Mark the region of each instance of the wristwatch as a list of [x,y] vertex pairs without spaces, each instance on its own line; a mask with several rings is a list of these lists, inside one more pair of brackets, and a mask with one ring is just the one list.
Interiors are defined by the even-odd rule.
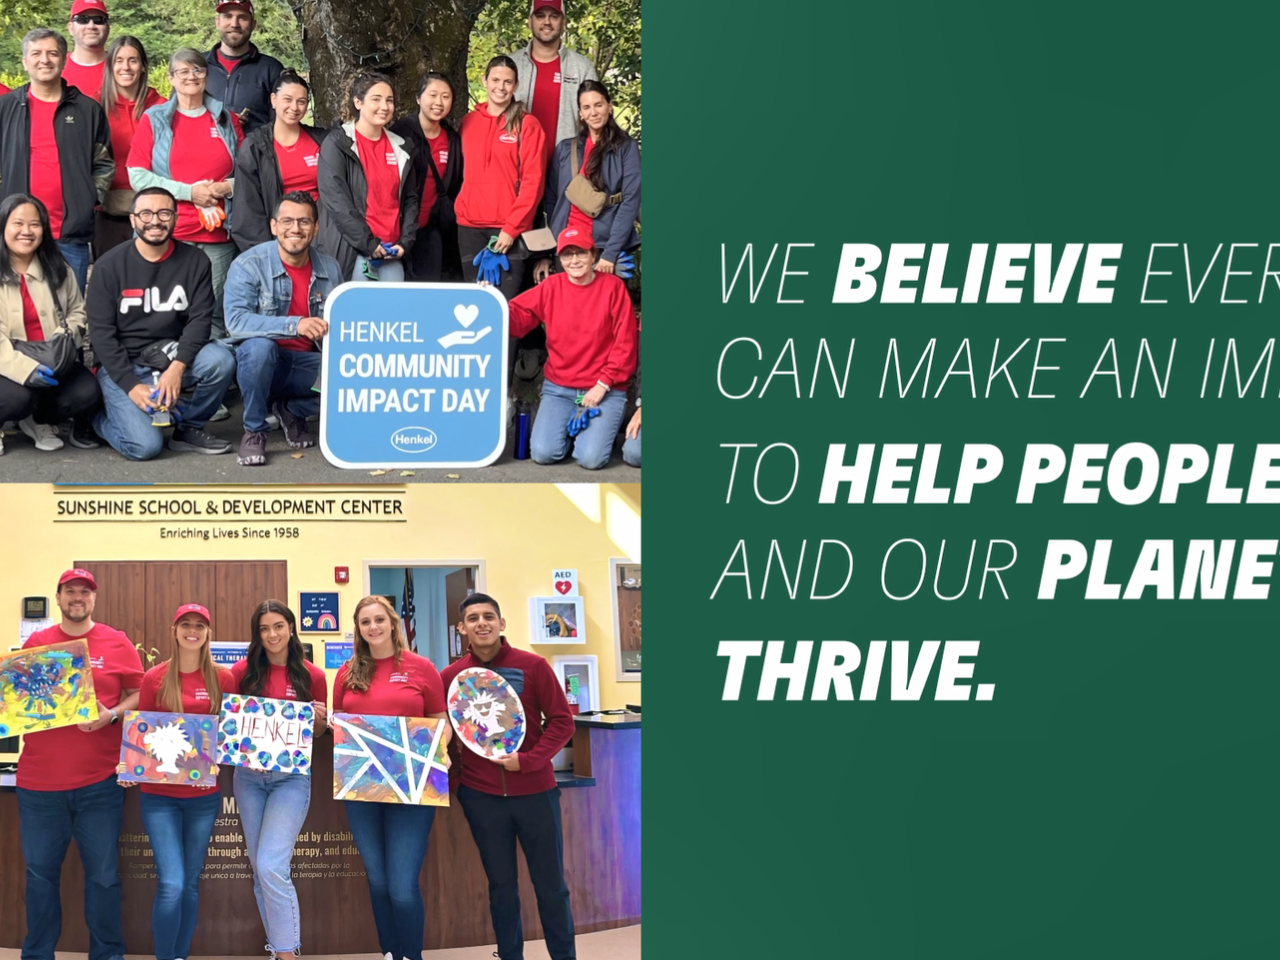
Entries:
[[120,720],[119,716],[115,708],[108,707],[108,711],[111,715],[110,723],[115,724]]

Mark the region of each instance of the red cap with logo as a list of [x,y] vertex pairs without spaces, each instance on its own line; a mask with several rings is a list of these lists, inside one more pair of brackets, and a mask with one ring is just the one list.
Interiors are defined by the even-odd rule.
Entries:
[[216,5],[215,13],[221,13],[234,8],[238,8],[242,9],[252,17],[254,13],[251,0],[219,0]]
[[562,0],[533,0],[531,10],[531,14],[536,12],[541,8],[550,7],[562,13],[563,9]]
[[92,590],[96,591],[98,588],[95,580],[93,576],[89,571],[79,568],[74,568],[66,571],[62,574],[58,582],[59,587],[72,581],[79,580],[83,580],[87,582]]
[[211,618],[207,608],[202,605],[194,603],[188,603],[178,607],[174,617],[175,624],[182,619],[184,615],[191,614],[196,614],[204,618],[207,623],[211,623]]
[[576,227],[570,226],[561,231],[557,239],[556,253],[562,253],[566,248],[575,247],[586,250],[592,249],[594,245],[592,236]]
[[99,13],[107,17],[108,13],[104,0],[74,0],[69,17],[73,18],[78,15],[84,13]]

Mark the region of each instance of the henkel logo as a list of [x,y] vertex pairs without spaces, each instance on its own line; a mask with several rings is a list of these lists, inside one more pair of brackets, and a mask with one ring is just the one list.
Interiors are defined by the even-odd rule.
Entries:
[[432,449],[437,444],[437,435],[427,427],[411,426],[398,429],[390,436],[390,443],[395,449],[408,453],[423,453]]
[[446,148],[438,151],[438,162],[442,165],[448,164],[449,152]]
[[397,165],[396,155],[393,150],[386,153],[386,161],[388,165],[393,166]]
[[518,137],[514,134],[507,132],[503,132],[499,137],[500,142],[511,144],[514,144],[518,142]]
[[219,133],[215,123],[210,125],[210,132],[211,138],[218,139],[219,137]]
[[562,84],[562,76],[560,71],[556,71],[554,75],[554,84]]
[[144,313],[179,310],[184,310],[190,305],[183,286],[177,285],[173,290],[167,300],[162,299],[158,286],[147,289],[134,288],[122,290],[119,313],[126,315],[133,306],[142,306]]
[[319,158],[318,154],[304,156],[304,163],[309,167],[317,167]]

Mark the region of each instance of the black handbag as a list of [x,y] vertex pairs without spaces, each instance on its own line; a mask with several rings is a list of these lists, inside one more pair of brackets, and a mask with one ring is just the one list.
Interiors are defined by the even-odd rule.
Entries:
[[32,359],[51,370],[54,379],[59,379],[70,373],[79,359],[79,349],[67,324],[56,291],[51,291],[60,330],[48,339],[41,341],[17,340],[11,341],[13,348],[18,352]]

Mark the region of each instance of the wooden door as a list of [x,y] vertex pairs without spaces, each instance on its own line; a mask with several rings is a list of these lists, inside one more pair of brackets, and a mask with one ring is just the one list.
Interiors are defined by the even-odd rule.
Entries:
[[446,591],[446,616],[448,631],[451,640],[449,652],[449,663],[453,663],[465,654],[465,647],[456,636],[456,624],[461,619],[459,609],[461,604],[470,594],[475,592],[475,567],[466,567],[454,571],[446,575],[445,581]]

